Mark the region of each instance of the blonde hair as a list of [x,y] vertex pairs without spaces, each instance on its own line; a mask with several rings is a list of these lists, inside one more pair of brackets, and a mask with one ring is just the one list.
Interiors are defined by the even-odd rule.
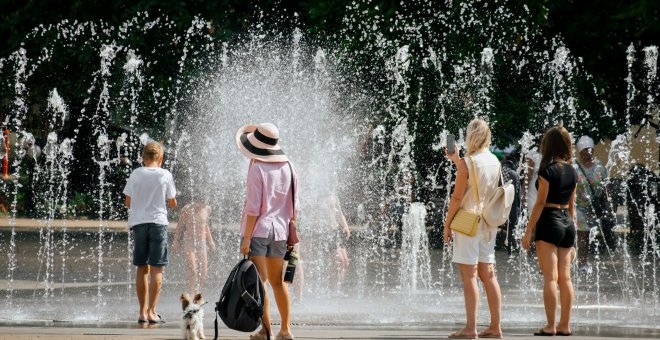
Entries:
[[491,132],[487,122],[479,118],[475,118],[468,124],[466,132],[466,140],[467,154],[470,155],[485,148],[490,146],[491,142]]
[[156,161],[162,159],[163,155],[163,150],[160,144],[156,142],[148,142],[144,147],[142,151],[142,156],[143,160],[148,161]]

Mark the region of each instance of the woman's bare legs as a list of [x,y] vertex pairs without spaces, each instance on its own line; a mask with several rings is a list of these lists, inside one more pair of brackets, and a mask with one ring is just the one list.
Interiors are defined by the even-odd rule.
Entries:
[[287,284],[283,282],[283,275],[284,261],[282,258],[270,257],[266,257],[267,270],[268,280],[272,288],[280,315],[282,319],[281,322],[281,328],[277,335],[284,336],[291,336],[290,321],[290,300],[288,286]]
[[[261,279],[265,288],[268,281],[268,268],[267,261],[265,256],[251,256],[250,259],[255,265],[259,274]],[[257,332],[264,335],[267,333],[265,326],[267,327],[272,337],[272,332],[270,318],[269,299],[269,295],[267,290],[265,290],[264,300],[264,304],[262,322],[262,328]]]
[[478,297],[477,274],[477,265],[458,264],[459,269],[463,283],[464,296],[467,322],[465,327],[457,333],[472,336],[477,336],[476,323],[477,315]]
[[540,240],[536,242],[537,254],[539,263],[543,276],[544,283],[543,290],[544,304],[546,313],[547,323],[543,328],[543,332],[554,334],[556,333],[556,327],[555,325],[558,296],[557,284],[558,280],[558,248],[553,244]]
[[574,292],[570,274],[570,270],[573,254],[573,248],[557,248],[558,266],[558,281],[560,292],[560,306],[561,304],[560,320],[556,330],[565,334],[571,334],[570,319],[574,296]]
[[487,298],[491,318],[489,326],[479,334],[486,335],[502,335],[501,326],[501,291],[496,275],[493,263],[478,263],[478,274],[480,279],[483,283]]
[[[272,288],[280,315],[282,319],[280,330],[277,335],[287,336],[291,336],[290,321],[290,302],[287,284],[283,282],[283,276],[284,260],[279,258],[260,256],[253,256],[249,259],[255,264],[264,284],[270,283]],[[267,292],[264,297],[264,302],[263,323],[270,331],[271,324],[269,303],[271,302]],[[266,334],[266,329],[262,327],[259,331],[260,334]]]

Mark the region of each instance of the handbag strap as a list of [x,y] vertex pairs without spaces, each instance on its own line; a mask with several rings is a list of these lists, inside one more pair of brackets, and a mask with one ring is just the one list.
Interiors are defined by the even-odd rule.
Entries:
[[[594,200],[596,199],[595,190],[582,166],[581,166],[579,162],[576,162],[580,170],[583,174],[592,194],[589,200],[591,204],[591,209],[593,213],[597,216],[598,214],[596,210],[596,204]],[[608,248],[608,252],[609,250],[609,246],[607,246],[607,240],[604,232],[602,226],[603,223],[598,223],[599,234],[602,236],[604,243]],[[612,212],[610,209],[610,213]]]
[[295,194],[294,177],[294,173],[290,162],[287,162],[288,165],[290,169],[291,177],[291,182],[292,198],[292,202],[293,212],[292,216],[295,216]]
[[[583,174],[587,183],[589,186],[591,194],[589,201],[590,201],[592,210],[594,214],[598,215],[596,206],[599,205],[596,200],[597,200],[597,196],[596,195],[595,190],[592,184],[589,180],[589,178],[582,166],[581,166],[579,162],[576,162],[580,170]],[[608,194],[604,193],[602,194],[606,195]]]
[[[592,195],[590,196],[595,199],[596,198],[595,191],[595,190],[592,184],[589,180],[589,178],[584,169],[580,164],[579,162],[576,162],[580,170],[583,174],[587,183],[588,184]],[[593,200],[592,202],[592,206],[593,204]]]
[[481,212],[481,204],[479,192],[478,182],[476,170],[476,166],[474,161],[473,158],[468,156],[470,160],[472,167],[473,177],[475,189],[475,196],[477,205],[479,208],[479,212]]

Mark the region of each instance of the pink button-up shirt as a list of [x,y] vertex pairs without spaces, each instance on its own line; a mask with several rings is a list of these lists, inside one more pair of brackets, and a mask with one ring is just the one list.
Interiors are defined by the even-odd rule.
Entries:
[[[247,193],[241,223],[241,236],[245,237],[247,215],[258,217],[251,237],[269,238],[269,230],[272,226],[275,241],[287,240],[289,221],[298,214],[293,210],[293,197],[291,189],[291,172],[287,162],[267,162],[255,161],[248,170],[247,185]],[[294,180],[297,195],[297,176],[294,169]]]

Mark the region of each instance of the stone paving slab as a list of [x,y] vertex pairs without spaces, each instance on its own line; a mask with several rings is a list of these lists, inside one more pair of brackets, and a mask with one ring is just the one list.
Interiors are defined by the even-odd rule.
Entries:
[[[32,327],[28,326],[10,327],[0,327],[0,340],[17,340],[38,339],[61,340],[114,339],[182,339],[181,331],[173,325],[166,327],[152,326],[152,329],[143,329],[136,326],[124,328],[65,327]],[[403,326],[399,327],[365,327],[319,326],[317,327],[304,327],[294,328],[296,339],[384,339],[388,340],[407,339],[446,339],[451,331],[445,330]],[[652,329],[649,334],[640,335],[622,336],[616,332],[591,336],[578,333],[570,339],[577,340],[608,339],[615,337],[621,339],[658,338],[660,331]],[[518,339],[540,339],[533,336],[526,330],[515,330],[510,332],[505,332],[505,338]],[[223,328],[220,332],[220,339],[248,339],[248,334],[228,330]],[[206,331],[207,339],[213,339],[213,330],[207,327]]]

